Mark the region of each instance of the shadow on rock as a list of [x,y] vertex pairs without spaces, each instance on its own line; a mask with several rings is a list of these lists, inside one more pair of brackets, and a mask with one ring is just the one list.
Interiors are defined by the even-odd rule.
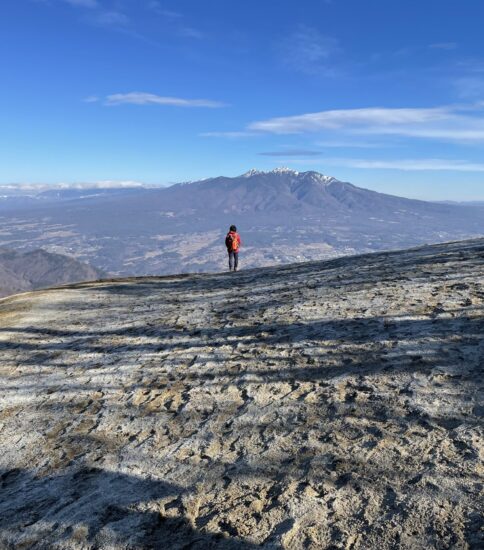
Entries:
[[183,548],[204,549],[250,550],[256,546],[239,539],[198,531],[187,519],[170,515],[170,508],[183,506],[182,497],[186,491],[181,487],[162,481],[106,471],[95,468],[82,468],[75,471],[41,478],[21,469],[0,472],[0,543],[3,549],[13,550],[21,547],[39,550],[70,547],[83,548],[152,549],[169,548],[174,550]]

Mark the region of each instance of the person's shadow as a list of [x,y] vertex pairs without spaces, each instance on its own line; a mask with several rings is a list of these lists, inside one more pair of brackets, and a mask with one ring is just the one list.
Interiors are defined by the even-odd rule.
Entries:
[[204,533],[198,530],[184,517],[170,517],[162,512],[165,502],[168,508],[181,505],[181,495],[185,492],[183,488],[166,482],[106,471],[95,468],[82,468],[76,471],[48,477],[36,477],[26,470],[0,471],[0,548],[12,550],[20,547],[41,550],[55,548],[85,548],[101,550],[105,548],[140,549],[201,549],[220,548],[230,550],[250,550],[257,547],[240,539],[226,538],[220,534]]

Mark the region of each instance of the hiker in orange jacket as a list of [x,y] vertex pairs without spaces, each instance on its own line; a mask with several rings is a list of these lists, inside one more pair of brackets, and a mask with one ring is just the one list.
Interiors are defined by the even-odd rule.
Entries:
[[229,270],[238,271],[238,258],[239,250],[241,246],[241,241],[240,236],[237,232],[237,229],[235,225],[231,225],[228,233],[225,240],[225,245],[226,245],[229,257]]

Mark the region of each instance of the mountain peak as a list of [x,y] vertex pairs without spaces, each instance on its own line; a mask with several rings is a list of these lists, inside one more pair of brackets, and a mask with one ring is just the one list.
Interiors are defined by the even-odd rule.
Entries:
[[306,172],[311,175],[311,177],[321,183],[326,184],[330,184],[328,183],[339,181],[338,179],[332,176],[321,174],[322,173],[311,171],[313,172]]
[[287,167],[277,167],[269,172],[269,173],[280,174],[286,174],[299,175],[299,172],[294,170]]
[[294,177],[309,175],[315,180],[321,183],[326,184],[333,182],[338,180],[332,176],[325,175],[314,171],[304,172],[299,172],[295,170],[291,169],[287,167],[278,167],[274,169],[269,171],[264,171],[255,169],[251,169],[245,173],[240,176],[246,178],[263,175],[290,175]]
[[250,177],[258,175],[277,174],[290,174],[295,176],[299,175],[299,172],[286,167],[279,167],[269,171],[263,171],[255,169],[251,169],[239,177]]

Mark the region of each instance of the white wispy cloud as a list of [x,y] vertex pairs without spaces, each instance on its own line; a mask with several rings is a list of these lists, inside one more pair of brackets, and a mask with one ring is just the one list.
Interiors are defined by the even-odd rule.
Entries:
[[80,7],[91,8],[95,8],[99,7],[99,2],[96,0],[62,0],[65,2],[71,5]]
[[124,28],[129,26],[130,22],[129,17],[125,14],[121,12],[117,11],[108,11],[102,10],[97,13],[91,18],[91,22],[97,25],[102,26],[120,28]]
[[184,17],[182,13],[174,10],[165,9],[161,2],[153,0],[147,4],[148,9],[160,16],[164,18],[168,21],[173,32],[177,35],[181,37],[196,39],[200,39],[205,38],[206,34],[198,29],[184,23]]
[[484,74],[484,58],[470,58],[464,59],[459,61],[455,66],[456,70],[461,72],[463,76],[470,75],[480,75]]
[[178,35],[184,37],[190,38],[201,39],[205,37],[205,34],[197,29],[191,27],[185,26],[181,26],[178,30]]
[[250,137],[256,136],[261,134],[256,132],[242,131],[214,131],[210,132],[203,132],[198,135],[201,137],[226,138],[230,139],[234,139]]
[[117,188],[132,188],[145,187],[146,185],[141,182],[133,180],[101,180],[94,183],[67,184],[67,187],[89,188],[89,187],[102,189]]
[[46,183],[26,183],[4,184],[0,184],[0,194],[5,193],[12,194],[17,191],[26,192],[30,191],[35,192],[40,192],[46,190],[57,189],[61,190],[66,189],[108,189],[131,188],[137,188],[150,187],[141,182],[132,180],[99,180],[101,181],[89,182],[61,182],[44,184]]
[[464,76],[457,78],[453,81],[453,85],[456,90],[458,94],[461,98],[469,100],[473,98],[477,98],[484,97],[484,77],[477,75],[472,75],[468,76]]
[[438,43],[434,43],[429,45],[429,48],[434,49],[446,50],[448,51],[457,49],[458,45],[456,42],[442,42]]
[[68,4],[75,7],[86,8],[97,8],[101,7],[98,0],[31,0],[34,2],[47,5],[48,6],[52,5],[56,3],[61,3]]
[[365,169],[399,170],[400,171],[444,171],[467,172],[484,172],[484,163],[479,163],[462,160],[455,160],[434,158],[418,159],[370,159],[348,158],[342,158],[302,159],[287,159],[283,162],[290,164],[309,164],[328,165],[341,167]]
[[328,148],[364,148],[362,149],[371,148],[377,148],[388,147],[388,143],[377,142],[373,142],[360,139],[362,140],[326,140],[318,141],[317,144],[318,146]]
[[164,105],[182,107],[195,107],[218,108],[226,106],[226,104],[218,101],[203,99],[188,99],[176,97],[162,96],[150,93],[140,92],[122,93],[108,95],[105,100],[105,105],[112,106],[127,104],[144,105]]
[[[85,8],[82,18],[82,20],[92,25],[100,27],[108,27],[134,35],[139,38],[142,37],[133,32],[128,30],[131,22],[128,16],[119,9],[107,9],[104,3],[101,3],[100,0],[54,0],[58,3],[68,4],[75,8]],[[33,0],[48,5],[53,5],[55,1],[47,0]]]
[[322,153],[318,151],[303,149],[285,149],[287,150],[275,151],[269,151],[257,153],[262,156],[277,157],[290,157],[313,156],[320,156]]
[[390,169],[408,171],[452,171],[475,172],[484,172],[484,164],[459,160],[437,159],[415,159],[387,160],[347,159],[351,165],[358,168],[381,169]]
[[252,123],[247,127],[251,130],[281,134],[300,133],[311,132],[328,129],[332,130],[350,127],[362,127],[367,126],[390,127],[397,125],[443,120],[450,115],[449,107],[441,108],[427,108],[423,109],[407,108],[368,108],[337,110],[331,110],[285,117],[278,117]]
[[370,108],[331,110],[286,117],[280,117],[254,122],[248,125],[247,130],[257,132],[277,134],[299,134],[332,131],[339,131],[351,134],[372,135],[389,135],[460,141],[479,141],[484,140],[484,119],[482,115],[482,105],[478,103],[466,105],[456,105],[428,108]]
[[297,30],[284,39],[278,46],[278,50],[284,63],[288,66],[300,72],[325,74],[327,76],[333,76],[338,72],[335,66],[329,63],[331,57],[341,51],[338,40],[332,37],[323,34],[314,28],[304,25],[300,25]]
[[[101,0],[56,0],[57,2],[61,2],[77,8],[87,8],[89,13],[85,12],[83,15],[82,19],[86,22],[93,25],[103,27],[110,27],[121,31],[126,32],[130,24],[130,20],[128,16],[118,9],[107,9],[104,4],[99,1]],[[47,5],[51,4],[50,0],[37,0]]]
[[148,3],[147,7],[151,10],[158,14],[168,18],[177,19],[183,17],[181,13],[176,11],[172,10],[165,9],[161,3],[157,0],[153,0]]

